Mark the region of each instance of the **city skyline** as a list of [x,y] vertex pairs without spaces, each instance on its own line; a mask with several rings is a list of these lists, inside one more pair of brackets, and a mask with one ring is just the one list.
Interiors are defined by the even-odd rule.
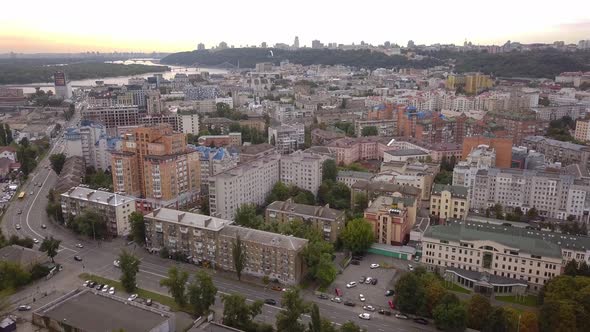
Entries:
[[[587,2],[572,0],[561,1],[560,6],[543,6],[544,1],[514,1],[501,0],[485,8],[485,18],[481,9],[464,0],[441,3],[433,1],[419,4],[372,1],[365,5],[367,11],[375,10],[375,15],[360,16],[347,5],[334,6],[330,3],[317,3],[305,0],[296,7],[274,11],[274,3],[266,0],[238,3],[222,0],[214,4],[200,3],[196,4],[175,0],[169,1],[167,7],[139,7],[132,3],[107,0],[92,8],[92,12],[80,11],[71,0],[56,0],[53,6],[41,10],[23,11],[21,3],[7,2],[0,16],[0,52],[35,53],[101,51],[172,52],[196,49],[198,43],[204,43],[208,49],[223,41],[233,46],[259,45],[265,41],[270,47],[276,43],[293,44],[295,36],[299,36],[301,46],[311,46],[311,41],[317,39],[325,44],[334,42],[347,44],[364,42],[377,45],[387,41],[405,46],[410,39],[417,44],[461,44],[466,40],[476,44],[502,44],[508,40],[530,43],[538,42],[549,43],[557,40],[573,43],[590,38],[590,21],[586,14],[590,6]],[[45,5],[39,1],[33,0],[30,5],[37,8]],[[241,22],[239,30],[226,22]]]

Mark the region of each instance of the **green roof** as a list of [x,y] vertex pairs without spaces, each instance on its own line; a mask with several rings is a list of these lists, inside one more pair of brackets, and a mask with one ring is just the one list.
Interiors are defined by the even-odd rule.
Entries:
[[456,242],[465,241],[474,241],[489,240],[520,251],[535,255],[547,257],[562,258],[560,246],[542,238],[535,236],[527,229],[497,225],[493,225],[478,223],[465,223],[457,221],[452,221],[445,225],[437,225],[429,227],[424,234],[424,237]]

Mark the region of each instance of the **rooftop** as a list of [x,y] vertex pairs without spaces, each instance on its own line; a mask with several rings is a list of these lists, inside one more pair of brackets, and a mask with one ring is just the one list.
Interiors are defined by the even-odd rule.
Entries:
[[438,195],[442,193],[443,191],[447,191],[451,192],[452,197],[462,198],[466,198],[468,194],[468,187],[439,184],[435,183],[432,190],[432,194]]
[[53,320],[59,322],[63,322],[76,329],[83,331],[108,331],[123,330],[127,332],[139,332],[150,331],[161,325],[173,316],[173,314],[140,305],[134,302],[128,303],[123,299],[95,293],[88,289],[78,290],[67,295],[36,310],[35,313],[43,317],[48,317]]
[[267,206],[266,210],[272,210],[291,213],[296,214],[321,218],[333,220],[338,218],[344,215],[344,211],[333,209],[328,206],[317,206],[302,204],[294,203],[290,198],[286,201],[275,201]]
[[308,240],[291,236],[269,232],[233,225],[229,225],[221,230],[221,235],[225,235],[231,237],[236,237],[239,235],[242,241],[259,243],[263,245],[297,251],[303,249],[308,242]]
[[570,142],[566,142],[553,139],[542,136],[528,136],[524,138],[524,142],[537,143],[543,143],[551,146],[558,147],[563,149],[580,151],[588,149],[590,147],[583,145],[575,144]]
[[178,224],[182,226],[194,227],[209,230],[218,231],[224,228],[224,226],[233,223],[233,221],[218,218],[205,215],[187,212],[166,208],[160,208],[146,215],[145,218],[168,222]]
[[429,154],[419,149],[399,149],[397,150],[392,150],[383,152],[387,154],[388,154],[392,156],[426,156]]
[[389,209],[396,205],[401,203],[405,207],[410,207],[415,205],[416,199],[413,197],[399,197],[383,196],[379,196],[371,202],[371,203],[365,211],[371,213],[376,213],[380,210],[385,209],[383,208]]
[[343,170],[339,170],[337,174],[337,177],[349,177],[354,178],[367,180],[367,181],[371,179],[374,175],[373,173],[356,171]]
[[377,181],[368,181],[360,180],[352,185],[352,189],[359,190],[378,192],[388,192],[393,193],[398,192],[404,195],[418,196],[421,195],[421,189],[415,187],[409,186],[400,185],[387,182]]
[[60,196],[65,197],[74,198],[78,200],[89,201],[101,204],[112,206],[116,206],[135,201],[135,198],[105,191],[91,189],[89,188],[78,186],[79,187],[74,187],[69,190]]
[[239,147],[240,154],[253,155],[255,155],[263,152],[270,151],[274,150],[276,148],[274,146],[268,143],[260,143],[262,144],[246,145]]

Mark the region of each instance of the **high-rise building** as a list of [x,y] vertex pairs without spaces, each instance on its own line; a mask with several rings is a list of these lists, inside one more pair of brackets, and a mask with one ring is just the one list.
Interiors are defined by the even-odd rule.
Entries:
[[299,40],[298,36],[295,36],[293,47],[293,48],[298,49],[300,47]]
[[197,50],[205,50],[205,45],[203,43],[199,43],[197,47]]
[[313,40],[312,43],[312,48],[315,49],[320,49],[324,47],[324,45],[318,40]]
[[280,179],[282,183],[294,185],[298,187],[309,191],[316,195],[321,184],[323,175],[322,166],[325,160],[329,159],[327,156],[309,152],[297,151],[288,155],[282,155],[280,163]]
[[187,147],[185,134],[173,132],[171,126],[163,124],[154,126],[135,128],[123,136],[121,151],[113,151],[111,161],[114,191],[143,198],[149,203],[148,208],[164,206],[184,206],[189,205],[198,199],[200,184],[199,156],[198,152]]
[[284,125],[276,127],[268,127],[268,133],[269,143],[275,145],[280,154],[288,154],[300,148],[304,145],[305,135],[305,128],[303,124],[295,124],[291,125]]
[[590,141],[590,121],[586,120],[578,120],[577,122],[576,120],[576,125],[574,137],[577,140],[582,142],[586,142]]
[[54,75],[54,85],[56,96],[60,97],[64,99],[70,99],[72,96],[72,91],[70,83],[65,73],[63,72],[55,72]]

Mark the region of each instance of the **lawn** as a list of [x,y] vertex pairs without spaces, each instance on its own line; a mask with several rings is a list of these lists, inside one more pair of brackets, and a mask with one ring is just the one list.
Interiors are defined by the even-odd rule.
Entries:
[[447,289],[448,290],[460,293],[469,294],[471,293],[471,291],[460,286],[454,283],[450,282],[443,282],[443,287]]
[[533,307],[539,306],[538,305],[537,299],[538,300],[537,296],[531,295],[526,295],[525,297],[521,296],[517,298],[516,296],[495,296],[495,299],[499,301],[516,304]]
[[[170,307],[171,311],[184,311],[186,310],[181,310],[179,306],[174,302],[173,298],[157,293],[138,288],[136,292],[140,298],[150,298],[154,301],[167,306]],[[79,279],[86,280],[91,280],[103,284],[107,284],[114,287],[117,291],[121,292],[125,292],[125,291],[120,282],[113,280],[90,274],[86,273],[79,274]]]

